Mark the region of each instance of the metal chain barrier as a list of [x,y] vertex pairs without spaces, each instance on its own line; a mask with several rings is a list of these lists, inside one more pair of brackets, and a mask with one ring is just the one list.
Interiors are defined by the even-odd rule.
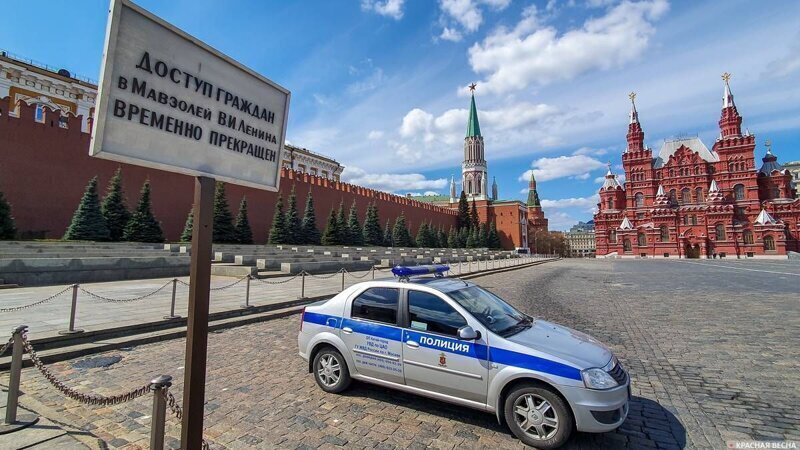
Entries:
[[28,352],[31,360],[34,365],[49,382],[58,390],[66,396],[72,399],[88,405],[98,405],[103,406],[114,405],[130,401],[145,395],[151,391],[151,384],[149,383],[127,392],[121,394],[110,396],[104,396],[97,394],[87,394],[76,391],[68,386],[62,381],[57,379],[41,361],[28,340],[26,334],[22,335],[24,349]]
[[0,356],[2,356],[13,344],[13,335],[8,341],[6,344],[5,343],[1,349],[0,347]]
[[222,286],[218,287],[213,287],[209,289],[212,291],[219,291],[228,289],[237,285],[248,278],[250,276],[244,276],[236,281],[227,285]]
[[313,277],[311,278],[324,279],[330,279],[340,274],[345,269],[340,269],[340,270],[336,272],[326,276],[320,275],[316,275],[306,272],[307,275]]
[[182,280],[176,279],[177,283],[182,285],[186,287],[190,287],[190,284]]
[[364,275],[358,276],[357,276],[350,272],[345,269],[341,269],[344,270],[346,274],[353,278],[358,279],[362,279],[369,275],[370,275],[371,271],[368,271],[363,274]]
[[105,302],[119,303],[123,303],[137,301],[145,299],[150,297],[154,295],[162,290],[168,286],[172,284],[172,279],[155,290],[147,294],[142,295],[137,297],[122,299],[123,298],[112,298],[103,296],[99,294],[94,293],[80,286],[79,287],[80,291],[90,296]]
[[0,312],[13,312],[33,307],[46,303],[60,296],[73,288],[71,285],[61,291],[46,298],[42,300],[26,305],[14,307],[4,308],[0,308]]
[[[183,416],[183,410],[177,400],[171,392],[167,388],[162,390],[167,407],[174,416],[179,420],[181,420]],[[209,450],[209,445],[205,439],[202,439],[202,446],[203,450]]]
[[253,279],[263,284],[272,285],[278,285],[287,283],[297,278],[302,275],[303,272],[300,273],[295,275],[287,279],[278,281],[269,281],[265,279],[255,278]]

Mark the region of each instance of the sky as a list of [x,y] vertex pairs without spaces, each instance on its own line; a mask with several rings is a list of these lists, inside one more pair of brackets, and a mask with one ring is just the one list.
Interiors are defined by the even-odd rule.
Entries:
[[[723,88],[721,73],[731,72],[731,88],[745,127],[756,135],[758,166],[768,138],[780,162],[800,159],[800,3],[795,0],[746,1],[490,0],[353,0],[347,1],[139,0],[140,5],[292,91],[286,141],[335,158],[345,166],[344,181],[400,194],[448,193],[450,176],[459,178],[469,102],[468,84],[477,82],[475,94],[490,177],[496,177],[501,199],[526,199],[530,170],[536,176],[540,198],[552,229],[565,230],[579,220],[589,221],[608,162],[618,174],[627,130],[630,92],[634,91],[646,142],[656,153],[666,138],[697,134],[710,149],[717,136]],[[41,1],[11,2],[4,7],[8,19],[0,29],[0,48],[93,79],[98,79],[109,3],[105,0]]]

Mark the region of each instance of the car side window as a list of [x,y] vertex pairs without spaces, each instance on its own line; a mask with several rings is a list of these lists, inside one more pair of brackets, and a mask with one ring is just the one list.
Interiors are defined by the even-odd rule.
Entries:
[[451,306],[439,297],[429,293],[415,290],[408,290],[408,297],[409,319],[409,327],[415,330],[438,333],[453,336],[457,336],[458,329],[466,325],[466,320]]
[[353,300],[351,312],[351,317],[356,318],[360,318],[395,325],[397,322],[397,317],[399,298],[399,294],[398,289],[390,288],[369,288]]

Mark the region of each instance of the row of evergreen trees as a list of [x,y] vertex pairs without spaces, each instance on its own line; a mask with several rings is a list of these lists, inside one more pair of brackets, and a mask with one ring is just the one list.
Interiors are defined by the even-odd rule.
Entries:
[[[282,195],[278,197],[270,230],[268,242],[272,244],[316,245],[357,245],[411,247],[470,248],[481,247],[500,248],[500,242],[495,223],[480,223],[475,202],[469,205],[463,191],[459,200],[457,226],[445,231],[442,226],[436,227],[430,222],[424,222],[419,226],[416,237],[412,236],[403,212],[398,216],[393,225],[387,220],[383,229],[380,224],[378,206],[373,202],[368,205],[363,226],[359,219],[357,206],[355,200],[346,215],[343,200],[338,209],[331,209],[323,234],[317,229],[314,202],[311,192],[308,193],[302,218],[298,214],[297,197],[293,186],[285,209]],[[152,212],[150,183],[146,180],[141,190],[139,203],[132,213],[127,208],[123,194],[121,169],[118,169],[110,181],[106,195],[101,204],[97,189],[97,176],[90,181],[64,236],[64,240],[163,242],[164,238],[160,223]],[[249,223],[247,199],[243,196],[235,221],[230,211],[223,183],[217,182],[215,192],[213,218],[213,242],[219,243],[253,244],[253,234]],[[12,239],[16,233],[9,206],[0,193],[0,239]],[[190,210],[180,240],[186,242],[191,241],[193,228],[193,211]]]
[[106,195],[101,204],[97,188],[98,181],[97,177],[92,178],[88,184],[63,238],[67,240],[116,241],[155,242],[163,242],[164,238],[160,223],[152,213],[151,202],[151,190],[149,180],[145,181],[140,192],[140,199],[135,210],[131,213],[127,208],[122,190],[121,169],[118,169],[110,181]]
[[16,238],[16,226],[11,211],[11,206],[5,198],[3,192],[0,192],[0,240],[10,240]]

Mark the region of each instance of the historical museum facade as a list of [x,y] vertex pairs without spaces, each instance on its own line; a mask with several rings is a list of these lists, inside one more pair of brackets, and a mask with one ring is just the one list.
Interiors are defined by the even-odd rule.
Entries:
[[742,132],[742,121],[729,86],[729,75],[725,74],[721,117],[719,121],[720,135],[710,150],[696,137],[666,140],[657,154],[644,145],[644,135],[635,105],[633,93],[627,139],[627,147],[622,156],[625,179],[624,186],[610,168],[599,192],[600,200],[595,218],[597,256],[702,258],[725,257],[786,258],[787,251],[799,251],[800,227],[800,202],[790,173],[779,164],[768,142],[759,168],[754,156],[756,137],[748,131]]

